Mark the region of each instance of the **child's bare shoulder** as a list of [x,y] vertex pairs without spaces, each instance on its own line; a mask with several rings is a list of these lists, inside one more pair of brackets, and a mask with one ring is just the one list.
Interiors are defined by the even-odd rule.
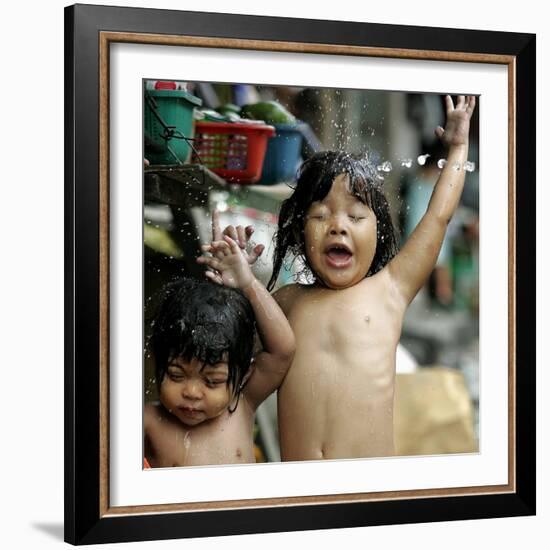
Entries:
[[402,296],[393,278],[387,264],[386,266],[375,274],[364,279],[360,284],[356,285],[362,291],[368,292],[370,299],[377,299],[383,301],[386,305],[400,311],[406,309],[407,304],[403,301]]
[[145,404],[144,409],[144,428],[146,432],[150,429],[157,425],[162,421],[164,415],[164,411],[162,405],[157,402],[155,403],[151,402]]
[[296,283],[292,283],[284,286],[280,288],[275,292],[273,293],[273,297],[285,314],[287,316],[297,298],[302,295],[305,291],[305,286]]

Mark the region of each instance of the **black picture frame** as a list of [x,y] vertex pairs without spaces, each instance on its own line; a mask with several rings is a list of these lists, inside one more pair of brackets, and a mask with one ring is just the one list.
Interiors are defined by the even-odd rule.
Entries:
[[[84,5],[76,5],[65,8],[65,455],[65,541],[74,544],[117,542],[363,526],[531,515],[535,514],[535,405],[535,147],[536,125],[535,96],[536,36],[527,34],[238,15]],[[105,165],[100,164],[101,143],[108,144],[108,136],[101,136],[101,68],[100,35],[104,31],[147,35],[203,37],[252,41],[262,50],[261,43],[282,42],[306,49],[313,44],[392,50],[425,59],[436,53],[454,60],[465,54],[501,56],[512,74],[510,119],[512,168],[510,202],[513,242],[509,259],[513,266],[510,310],[515,321],[510,333],[515,344],[511,367],[511,434],[514,438],[510,457],[514,465],[508,490],[493,494],[470,494],[331,503],[302,502],[282,505],[158,513],[112,513],[99,491],[108,447],[102,446],[100,417],[105,398],[99,364],[108,360],[108,351],[99,345],[109,339],[101,323],[102,315],[108,315],[108,302],[102,301],[101,288],[109,274],[101,271],[109,252],[101,222],[102,202],[100,183]]]

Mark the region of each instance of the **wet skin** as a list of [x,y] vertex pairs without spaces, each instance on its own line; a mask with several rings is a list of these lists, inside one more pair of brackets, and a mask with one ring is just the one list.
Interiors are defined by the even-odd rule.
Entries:
[[279,426],[282,460],[298,460],[386,456],[394,454],[393,429],[393,401],[396,348],[399,340],[405,307],[403,303],[389,292],[391,282],[383,271],[351,287],[336,291],[327,288],[292,285],[281,289],[278,296],[296,336],[297,347],[293,363],[278,393]]
[[228,407],[231,397],[227,382],[228,378],[228,363],[221,362],[214,365],[206,365],[194,358],[187,362],[182,358],[177,358],[169,364],[166,374],[162,382],[160,392],[160,401],[164,407],[184,424],[190,426],[194,426],[202,422],[215,419]]
[[228,368],[227,363],[219,363],[215,365],[204,365],[195,358],[188,362],[178,358],[170,364],[160,388],[160,404],[146,404],[144,417],[145,427],[145,445],[146,455],[152,467],[167,467],[227,463],[249,463],[255,461],[252,443],[253,409],[243,396],[235,412],[229,413],[228,408],[232,400],[231,388],[227,386]]
[[371,209],[349,193],[347,186],[347,176],[338,176],[325,200],[312,204],[308,211],[305,229],[306,256],[320,282],[314,286],[290,285],[276,292],[276,298],[287,315],[295,334],[297,347],[293,363],[278,393],[282,459],[287,460],[384,456],[393,455],[393,394],[396,347],[399,339],[405,306],[392,290],[393,284],[385,272],[365,279],[376,250],[376,219]]
[[335,180],[330,191],[324,200],[313,203],[306,214],[306,224],[304,230],[304,236],[307,258],[313,271],[326,287],[333,289],[342,289],[356,284],[364,278],[369,269],[376,250],[376,217],[371,209],[348,192],[348,176],[340,175]]
[[[427,211],[399,253],[382,270],[365,279],[374,255],[376,243],[376,221],[371,211],[348,193],[345,176],[338,176],[324,200],[310,205],[304,227],[306,256],[317,278],[316,285],[289,285],[277,291],[275,297],[288,318],[296,338],[296,352],[291,367],[278,392],[279,433],[283,460],[297,460],[386,456],[394,454],[393,429],[393,405],[396,351],[406,309],[433,269],[449,222],[459,202],[464,183],[464,164],[467,160],[469,125],[476,101],[474,96],[458,96],[456,106],[450,96],[446,96],[446,126],[436,128],[435,133],[448,148],[447,161],[434,188]],[[339,250],[332,247],[338,243],[344,247]]]
[[[193,357],[190,362],[178,357],[169,365],[160,387],[160,404],[146,404],[144,415],[145,455],[152,467],[165,467],[212,464],[248,463],[255,462],[253,438],[253,420],[255,411],[261,402],[279,387],[291,363],[295,348],[294,337],[286,317],[271,295],[253,276],[247,256],[235,241],[228,236],[222,240],[217,211],[213,213],[213,242],[203,247],[212,255],[196,259],[213,269],[206,274],[215,283],[240,289],[253,308],[258,336],[258,349],[239,387],[239,398],[236,404],[233,388],[227,385],[229,370],[226,362],[206,366]],[[256,255],[260,255],[261,251],[257,246]],[[240,335],[248,338],[254,335]]]
[[152,468],[218,464],[243,463],[255,463],[252,441],[253,433],[253,411],[247,403],[241,401],[233,415],[226,409],[216,418],[192,427],[184,424],[159,404],[148,403],[145,407],[144,419],[145,423],[145,454]]

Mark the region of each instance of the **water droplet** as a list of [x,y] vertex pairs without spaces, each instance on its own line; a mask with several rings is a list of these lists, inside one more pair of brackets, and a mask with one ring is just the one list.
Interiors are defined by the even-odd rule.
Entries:
[[461,167],[460,163],[456,161],[455,161],[452,166],[452,168],[456,171],[460,171]]
[[403,159],[401,162],[401,166],[406,168],[410,168],[412,165],[412,159]]
[[463,166],[465,171],[470,172],[476,171],[475,170],[475,163],[470,161],[466,161]]
[[437,165],[439,169],[443,169],[447,162],[446,159],[439,159],[437,163]]
[[420,166],[424,166],[428,157],[431,155],[429,154],[424,154],[426,155],[421,155],[417,157],[417,162]]
[[381,164],[382,165],[377,166],[377,170],[379,171],[386,172],[391,172],[393,168],[391,162],[387,161],[386,161]]
[[364,317],[365,322],[369,323],[370,321],[370,315],[369,317],[368,315]]

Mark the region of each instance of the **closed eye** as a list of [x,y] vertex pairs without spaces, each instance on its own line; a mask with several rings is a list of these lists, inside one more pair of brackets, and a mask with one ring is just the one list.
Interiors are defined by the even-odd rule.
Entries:
[[208,378],[205,380],[207,385],[210,387],[215,387],[224,384],[226,384],[227,380],[215,379],[208,379]]
[[366,216],[361,216],[349,215],[350,220],[352,220],[353,222],[357,222],[366,219]]

